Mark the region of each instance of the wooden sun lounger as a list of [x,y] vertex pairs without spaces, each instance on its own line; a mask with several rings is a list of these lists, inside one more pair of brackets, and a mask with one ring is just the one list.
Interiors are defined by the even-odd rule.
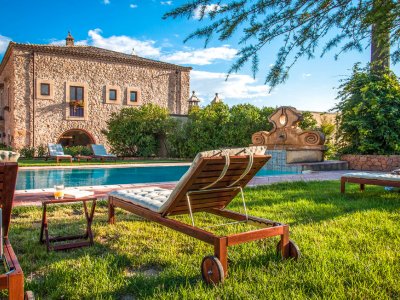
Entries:
[[[277,246],[278,253],[284,258],[298,258],[300,253],[295,243],[289,240],[289,226],[281,223],[265,219],[238,213],[225,208],[242,190],[271,157],[270,155],[254,155],[253,159],[247,156],[230,156],[229,168],[225,169],[227,159],[223,156],[215,157],[201,157],[186,180],[182,178],[171,195],[172,199],[167,200],[167,208],[161,212],[156,212],[115,196],[109,195],[109,224],[115,224],[115,207],[121,208],[142,217],[186,234],[214,246],[214,256],[206,256],[203,260],[201,266],[202,275],[205,282],[216,284],[223,281],[228,273],[228,247],[248,242],[276,236],[280,236],[280,241]],[[247,222],[260,228],[260,229],[224,236],[219,236],[209,231],[195,226],[195,219],[193,214],[197,212],[206,212],[240,222]],[[190,214],[192,221],[191,225],[169,218],[170,215]],[[243,194],[242,193],[244,207],[246,212]]]
[[45,158],[46,162],[49,158],[53,158],[57,160],[56,161],[58,164],[60,160],[69,160],[72,164],[72,159],[73,159],[71,155],[68,155],[64,154],[64,151],[61,145],[62,144],[53,144],[49,143],[48,146],[49,155]]
[[116,155],[107,153],[106,149],[105,149],[104,145],[98,144],[92,144],[90,145],[93,153],[94,154],[90,156],[95,159],[100,159],[102,163],[103,162],[106,160],[112,160],[117,161],[117,157]]
[[357,173],[352,173],[344,174],[341,178],[341,193],[345,193],[345,187],[346,183],[354,183],[360,185],[360,191],[365,191],[365,184],[372,185],[384,186],[393,187],[400,187],[400,175],[389,174],[379,173],[373,173],[359,172]]
[[24,296],[24,275],[12,246],[8,238],[10,223],[12,206],[16,181],[18,167],[17,163],[0,163],[0,186],[1,200],[0,200],[2,212],[3,245],[2,246],[3,253],[1,259],[6,266],[8,270],[6,274],[0,274],[0,290],[8,289],[8,299],[13,300],[28,299],[33,299],[32,292],[27,292]]

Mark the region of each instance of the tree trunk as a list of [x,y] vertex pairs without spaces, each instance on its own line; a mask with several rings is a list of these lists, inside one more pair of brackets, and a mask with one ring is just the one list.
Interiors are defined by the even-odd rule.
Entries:
[[392,26],[392,16],[391,11],[393,3],[391,0],[375,0],[373,4],[372,14],[374,15],[373,20],[371,38],[371,67],[373,71],[383,71],[390,68],[390,30]]

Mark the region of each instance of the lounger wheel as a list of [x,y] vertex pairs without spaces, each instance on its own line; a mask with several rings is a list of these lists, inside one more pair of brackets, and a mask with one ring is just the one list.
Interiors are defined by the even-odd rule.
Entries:
[[216,284],[223,283],[224,279],[224,270],[220,261],[217,257],[213,256],[207,256],[203,258],[201,265],[202,279],[208,284]]
[[[291,240],[289,240],[289,254],[288,258],[292,258],[296,260],[300,258],[301,257],[301,253],[299,248],[295,242]],[[280,240],[277,245],[276,249],[278,257],[279,256],[281,256],[281,240]]]

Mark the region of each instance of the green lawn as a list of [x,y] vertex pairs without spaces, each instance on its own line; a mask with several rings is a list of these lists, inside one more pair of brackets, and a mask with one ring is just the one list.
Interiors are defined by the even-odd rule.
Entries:
[[[345,195],[339,194],[339,181],[333,182],[289,183],[246,189],[245,193],[249,211],[254,215],[288,223],[291,227],[291,237],[299,246],[303,255],[300,261],[282,261],[275,256],[276,238],[246,244],[230,248],[229,276],[223,285],[210,287],[202,283],[200,272],[200,264],[203,257],[212,254],[212,247],[192,238],[156,224],[145,221],[121,210],[117,210],[117,225],[106,224],[106,202],[100,203],[94,221],[95,246],[71,251],[46,253],[45,246],[38,243],[41,213],[41,207],[14,208],[10,237],[26,275],[26,288],[33,291],[38,299],[256,299],[400,299],[400,194],[395,192],[385,192],[382,187],[367,187],[366,192],[360,194],[356,186],[351,186]],[[50,232],[55,233],[70,232],[82,228],[82,209],[75,205],[50,210],[49,216]],[[221,220],[207,218],[203,215],[195,215],[196,222],[201,226]],[[240,199],[237,198],[230,208],[240,210]],[[237,231],[235,226],[218,230],[228,232]]]
[[81,160],[80,162],[74,161],[72,163],[64,160],[57,164],[54,159],[50,159],[47,161],[43,159],[22,159],[24,158],[18,160],[19,166],[22,167],[35,167],[58,166],[70,166],[93,165],[101,165],[105,164],[109,165],[122,164],[136,164],[159,163],[166,163],[183,162],[187,162],[186,160],[172,159],[153,159],[147,160],[143,159],[133,160],[125,160],[119,159],[116,161],[111,160],[103,162],[99,160],[90,160],[92,161]]

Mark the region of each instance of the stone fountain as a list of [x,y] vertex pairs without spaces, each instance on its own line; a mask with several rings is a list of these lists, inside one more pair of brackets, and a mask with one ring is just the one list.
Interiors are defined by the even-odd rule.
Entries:
[[316,171],[321,170],[327,171],[330,170],[338,170],[347,169],[347,163],[339,161],[324,161],[324,153],[327,149],[324,144],[325,140],[325,136],[322,132],[314,130],[303,130],[298,126],[300,121],[303,119],[302,114],[293,107],[284,106],[277,109],[273,114],[269,116],[268,120],[272,123],[273,127],[271,131],[263,131],[257,132],[252,135],[252,141],[253,145],[260,145],[267,146],[267,151],[272,157],[265,167],[270,170],[279,170],[285,172],[300,172],[308,170]]
[[266,131],[262,131],[252,134],[252,141],[253,145],[264,145],[270,150],[286,150],[286,162],[289,163],[316,162],[321,162],[324,158],[324,151],[326,151],[326,146],[324,146],[325,138],[324,134],[322,132],[313,130],[306,130],[304,131],[298,127],[299,122],[303,119],[302,114],[293,107],[284,106],[277,109],[273,114],[269,116],[268,120],[273,124],[273,128],[270,132]]

